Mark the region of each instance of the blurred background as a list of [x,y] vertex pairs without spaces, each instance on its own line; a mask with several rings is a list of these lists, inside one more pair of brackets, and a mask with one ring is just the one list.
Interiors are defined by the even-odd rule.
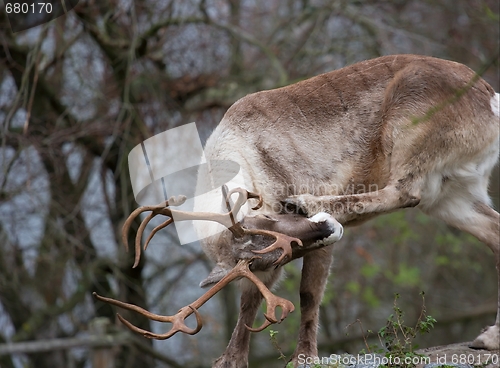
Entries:
[[[200,310],[206,324],[196,336],[177,335],[166,341],[151,341],[128,333],[115,317],[116,308],[94,301],[91,291],[147,307],[156,313],[171,314],[203,293],[198,284],[212,268],[196,243],[180,246],[173,228],[156,235],[138,267],[132,270],[134,252],[126,253],[118,236],[124,220],[136,206],[129,181],[127,155],[136,144],[165,130],[195,121],[204,141],[233,102],[250,92],[278,87],[368,58],[397,53],[425,54],[458,61],[476,70],[499,92],[499,2],[495,0],[241,0],[156,0],[135,1],[81,0],[73,11],[47,24],[13,34],[2,8],[0,15],[0,367],[72,368],[77,367],[207,367],[223,352],[235,323],[240,300],[235,286],[228,287]],[[438,321],[433,331],[415,342],[422,347],[472,340],[483,327],[494,322],[497,292],[495,265],[490,250],[470,236],[453,229],[412,209],[377,218],[362,226],[348,229],[340,242],[335,245],[335,259],[326,296],[321,307],[320,356],[338,352],[358,353],[367,343],[381,346],[376,334],[392,312],[395,292],[407,325],[413,325],[422,311],[421,291],[425,292],[425,310]],[[250,367],[284,367],[280,354],[291,355],[295,345],[300,313],[293,313],[280,325],[253,335]],[[288,276],[275,292],[298,305],[300,260],[286,266]],[[169,327],[127,313],[122,314],[141,327],[164,333]],[[493,176],[491,192],[496,209],[500,203],[498,169]]]

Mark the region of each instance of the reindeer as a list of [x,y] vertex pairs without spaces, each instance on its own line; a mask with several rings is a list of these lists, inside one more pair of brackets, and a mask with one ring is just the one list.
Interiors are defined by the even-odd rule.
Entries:
[[[184,198],[172,198],[168,203],[136,209],[124,226],[124,242],[131,222],[140,212],[153,211],[141,225],[136,238],[136,263],[140,258],[142,232],[150,219],[160,213],[169,217],[165,223],[154,229],[146,242],[159,230],[173,221],[200,220],[197,230],[200,234],[213,234],[202,241],[203,250],[216,266],[200,286],[213,286],[204,295],[172,316],[159,316],[133,305],[103,297],[99,299],[142,314],[153,320],[173,323],[172,329],[164,334],[157,334],[137,328],[121,317],[122,321],[132,330],[150,338],[165,339],[179,331],[191,334],[198,333],[202,323],[198,308],[230,281],[243,278],[240,314],[230,341],[224,353],[214,362],[213,367],[247,367],[250,335],[284,319],[294,308],[292,303],[271,293],[269,289],[280,277],[282,266],[295,258],[304,257],[299,291],[301,318],[296,349],[291,359],[297,365],[299,355],[317,357],[318,312],[332,261],[332,244],[341,238],[344,227],[359,224],[378,215],[408,207],[418,207],[425,213],[473,235],[488,246],[493,253],[500,279],[499,213],[492,209],[487,189],[491,171],[498,161],[500,120],[499,94],[468,67],[455,62],[415,55],[394,55],[365,61],[281,88],[251,94],[237,101],[227,112],[206,143],[205,154],[208,160],[230,160],[240,165],[241,180],[238,187],[220,189],[223,200],[198,201],[195,213],[186,213],[171,208],[182,202]],[[500,295],[499,308],[495,324],[486,328],[472,343],[472,347],[492,350],[499,349],[500,321]],[[256,329],[251,327],[263,298],[267,304],[264,324]],[[188,328],[183,320],[194,313],[198,323],[197,328]],[[282,308],[281,317],[277,317],[275,311],[278,306]],[[200,186],[208,179],[200,176]]]

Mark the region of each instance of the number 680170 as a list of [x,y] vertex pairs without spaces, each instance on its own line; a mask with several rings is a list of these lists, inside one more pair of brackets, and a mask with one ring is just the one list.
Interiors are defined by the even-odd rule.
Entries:
[[13,4],[9,2],[5,6],[5,10],[7,14],[26,14],[31,13],[29,14],[42,13],[52,13],[52,3],[30,3],[32,4],[24,3],[15,3]]

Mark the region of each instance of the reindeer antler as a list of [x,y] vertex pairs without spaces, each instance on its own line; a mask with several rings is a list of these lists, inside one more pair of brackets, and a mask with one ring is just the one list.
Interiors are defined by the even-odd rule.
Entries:
[[[294,311],[294,305],[290,301],[272,294],[260,279],[250,271],[249,266],[253,260],[240,260],[235,267],[216,284],[194,302],[180,309],[177,314],[170,316],[164,316],[155,314],[135,305],[104,297],[94,293],[93,294],[97,299],[140,314],[151,320],[162,322],[168,322],[172,323],[172,328],[167,332],[163,334],[156,334],[137,327],[131,323],[119,314],[117,315],[121,322],[125,324],[129,329],[148,338],[163,340],[169,338],[178,332],[183,332],[192,335],[198,333],[202,327],[202,320],[200,315],[198,309],[230,282],[236,279],[243,277],[247,278],[254,283],[262,294],[267,304],[267,310],[265,314],[266,320],[262,326],[254,329],[247,326],[248,329],[254,332],[260,331],[272,324],[280,322],[284,320],[288,314]],[[187,317],[194,313],[197,321],[197,328],[189,328],[184,322]],[[277,320],[276,315],[276,307],[282,307],[281,317]]]
[[[235,237],[240,238],[245,235],[260,235],[273,237],[275,242],[263,250],[253,252],[260,254],[271,252],[277,249],[282,249],[283,253],[274,264],[279,264],[287,257],[292,259],[292,242],[302,246],[300,239],[272,231],[257,229],[247,229],[235,220],[240,208],[250,199],[259,199],[258,204],[252,209],[256,210],[262,206],[262,199],[260,195],[249,192],[241,188],[235,188],[224,197],[229,210],[227,213],[186,212],[172,209],[168,205],[177,206],[185,202],[186,197],[171,198],[167,201],[155,206],[143,206],[132,212],[125,222],[122,229],[122,239],[127,251],[128,247],[127,237],[132,223],[141,213],[152,211],[141,223],[136,234],[135,245],[135,261],[133,267],[138,265],[141,253],[141,239],[148,223],[157,215],[163,215],[169,217],[163,223],[154,228],[144,244],[145,251],[153,236],[159,231],[175,221],[196,220],[215,221],[227,227]],[[135,305],[104,297],[94,293],[93,294],[97,299],[140,314],[151,320],[172,323],[172,328],[165,334],[156,334],[137,327],[118,314],[118,318],[131,330],[148,338],[159,339],[167,339],[179,331],[189,334],[195,334],[202,329],[202,320],[197,310],[225,286],[234,280],[243,277],[247,278],[254,283],[262,294],[267,304],[267,309],[265,315],[266,321],[258,328],[247,327],[250,331],[257,332],[262,330],[272,324],[281,322],[288,314],[294,310],[294,305],[289,301],[273,294],[256,275],[250,271],[249,267],[254,259],[240,260],[234,268],[225,275],[220,281],[194,302],[180,309],[178,313],[172,316],[164,316],[155,314]],[[184,321],[194,312],[197,322],[197,328],[189,328]],[[231,196],[237,192],[238,197],[233,205],[229,205]],[[276,307],[281,307],[282,313],[280,319],[276,318]]]
[[242,227],[240,223],[235,221],[236,215],[248,199],[259,199],[258,204],[251,209],[256,210],[262,206],[262,199],[260,195],[245,190],[241,188],[236,188],[229,192],[226,197],[226,202],[229,207],[229,200],[234,193],[238,193],[238,198],[228,213],[221,214],[217,213],[179,211],[169,208],[169,205],[178,206],[184,203],[186,199],[186,196],[173,197],[166,201],[154,206],[143,206],[138,208],[132,212],[125,222],[122,229],[122,240],[128,252],[128,233],[134,220],[142,213],[152,211],[141,223],[138,229],[135,240],[135,259],[133,267],[136,268],[140,260],[141,252],[141,242],[142,236],[147,225],[156,215],[163,215],[169,217],[167,220],[153,229],[144,244],[144,250],[146,250],[153,236],[160,230],[164,228],[175,221],[196,220],[204,220],[217,222],[225,226],[232,232],[235,237],[240,238],[244,235],[258,235],[271,236],[277,240],[265,249],[252,252],[260,254],[267,253],[277,249],[283,249],[283,254],[274,264],[279,264],[286,256],[291,260],[292,252],[291,243],[296,242],[300,247],[302,244],[300,239],[289,237],[283,234],[267,230],[249,229]]
[[186,199],[186,196],[173,197],[166,201],[154,206],[142,206],[133,211],[126,220],[122,228],[122,241],[128,251],[128,233],[134,220],[142,213],[152,211],[147,217],[143,219],[138,229],[135,240],[135,257],[134,268],[138,265],[141,253],[141,242],[142,236],[147,225],[156,215],[163,215],[169,217],[166,221],[154,228],[144,244],[144,250],[146,250],[152,237],[160,230],[174,222],[174,216],[176,221],[193,220],[203,220],[219,222],[233,232],[234,236],[241,237],[244,233],[240,226],[235,226],[234,217],[249,198],[261,198],[257,195],[246,191],[239,187],[228,194],[229,198],[233,193],[238,193],[238,198],[230,212],[223,214],[199,212],[195,213],[173,210],[168,206],[178,206],[184,203]]

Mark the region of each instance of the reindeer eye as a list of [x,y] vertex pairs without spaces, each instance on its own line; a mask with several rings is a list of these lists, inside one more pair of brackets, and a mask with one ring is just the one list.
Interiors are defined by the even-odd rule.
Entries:
[[279,221],[266,214],[263,214],[262,216],[269,220],[274,222],[278,222]]

